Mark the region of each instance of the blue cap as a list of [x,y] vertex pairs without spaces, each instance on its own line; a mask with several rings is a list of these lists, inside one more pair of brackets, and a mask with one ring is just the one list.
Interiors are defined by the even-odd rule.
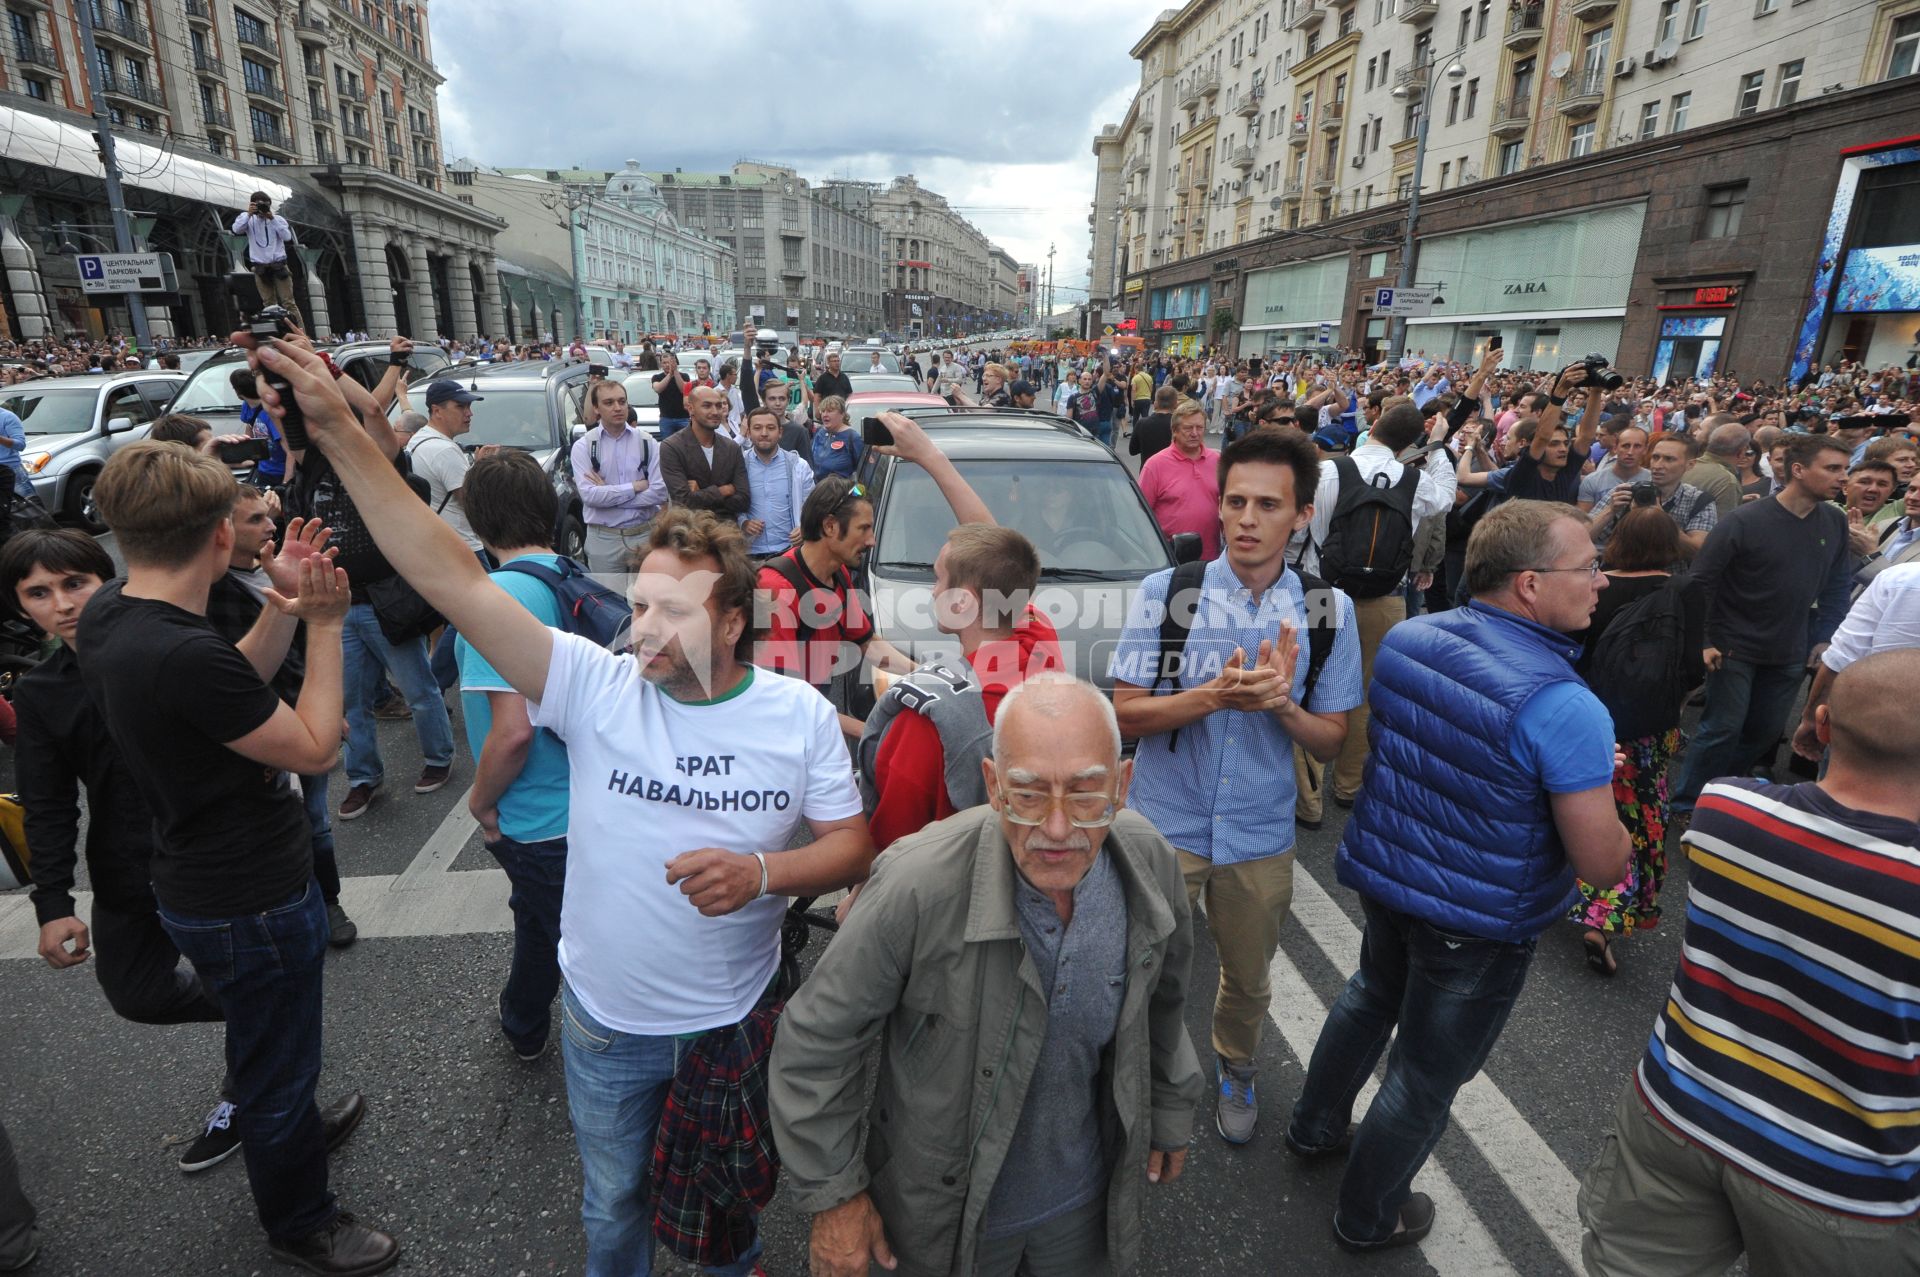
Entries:
[[484,398],[452,380],[443,378],[433,381],[428,387],[425,394],[425,402],[429,409],[444,403],[470,404]]

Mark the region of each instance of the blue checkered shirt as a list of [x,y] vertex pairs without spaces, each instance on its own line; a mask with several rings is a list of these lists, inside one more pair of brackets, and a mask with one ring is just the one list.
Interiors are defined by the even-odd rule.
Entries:
[[[1173,846],[1223,865],[1281,855],[1293,849],[1295,790],[1291,737],[1272,714],[1221,709],[1178,730],[1177,749],[1168,749],[1169,733],[1143,737],[1138,745],[1127,805],[1145,815]],[[1299,647],[1294,686],[1304,684],[1310,655],[1303,587],[1291,568],[1259,599],[1241,583],[1222,557],[1208,564],[1176,688],[1171,681],[1162,689],[1165,694],[1200,686],[1216,676],[1237,646],[1251,665],[1263,640],[1277,640],[1283,619],[1295,624]],[[1159,658],[1159,625],[1172,575],[1169,569],[1146,578],[1138,592],[1110,667],[1111,678],[1151,688]],[[1350,599],[1336,590],[1338,633],[1305,709],[1317,713],[1348,711],[1364,702],[1360,644]]]

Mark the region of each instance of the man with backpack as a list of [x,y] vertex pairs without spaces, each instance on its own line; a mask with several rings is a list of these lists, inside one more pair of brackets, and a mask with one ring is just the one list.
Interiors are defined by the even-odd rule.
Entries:
[[1322,761],[1335,758],[1348,731],[1348,713],[1362,701],[1360,647],[1353,605],[1343,593],[1288,567],[1288,540],[1313,514],[1296,496],[1314,492],[1321,463],[1311,442],[1295,431],[1255,431],[1227,447],[1221,458],[1219,515],[1226,541],[1221,557],[1149,576],[1141,585],[1110,667],[1121,732],[1139,740],[1127,805],[1148,818],[1176,848],[1191,902],[1204,901],[1221,968],[1212,1029],[1218,1091],[1216,1126],[1224,1140],[1237,1145],[1251,1140],[1257,1118],[1254,1058],[1271,998],[1269,970],[1291,899],[1294,851],[1292,752],[1296,742]]
[[[1412,563],[1419,524],[1445,515],[1453,506],[1457,480],[1444,452],[1435,451],[1440,463],[1402,463],[1397,455],[1418,443],[1426,427],[1426,416],[1409,402],[1383,410],[1366,442],[1347,455],[1331,457],[1320,466],[1302,564],[1353,599],[1361,657],[1362,693],[1371,680],[1374,658],[1388,630],[1406,618],[1406,602],[1402,587]],[[1350,809],[1361,782],[1368,751],[1365,701],[1352,711],[1347,735],[1333,770],[1331,788],[1335,802]],[[1314,780],[1311,760],[1302,762],[1310,781]],[[1321,814],[1311,809],[1302,814],[1312,820]]]
[[644,431],[629,425],[628,395],[623,384],[602,380],[587,388],[586,404],[596,423],[572,446],[570,460],[582,503],[587,565],[598,572],[624,571],[633,548],[644,541],[647,526],[668,500],[658,445]]

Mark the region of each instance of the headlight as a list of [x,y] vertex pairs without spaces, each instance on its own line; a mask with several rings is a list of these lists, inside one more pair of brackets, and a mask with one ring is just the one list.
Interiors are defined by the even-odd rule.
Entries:
[[50,462],[52,454],[48,452],[38,452],[25,455],[22,462],[30,474],[40,474]]

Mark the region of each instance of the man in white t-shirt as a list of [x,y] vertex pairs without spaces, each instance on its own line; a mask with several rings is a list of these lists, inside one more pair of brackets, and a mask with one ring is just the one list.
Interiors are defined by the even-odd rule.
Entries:
[[[671,507],[656,518],[633,587],[632,653],[615,655],[580,636],[550,629],[493,583],[453,532],[423,508],[352,415],[323,364],[310,353],[276,345],[262,365],[289,378],[314,440],[343,478],[383,554],[528,703],[530,723],[562,738],[569,761],[568,859],[559,950],[568,1099],[584,1170],[583,1207],[590,1273],[648,1273],[653,1240],[652,1151],[677,1063],[687,1053],[761,1041],[765,1000],[777,973],[786,896],[820,896],[866,878],[873,852],[839,723],[828,703],[806,683],[758,673],[750,664],[754,575],[739,528],[707,512]],[[757,1240],[718,1271],[748,1273],[760,1254]],[[758,1079],[765,1055],[748,1046],[744,1072]],[[803,821],[813,840],[792,846]]]

